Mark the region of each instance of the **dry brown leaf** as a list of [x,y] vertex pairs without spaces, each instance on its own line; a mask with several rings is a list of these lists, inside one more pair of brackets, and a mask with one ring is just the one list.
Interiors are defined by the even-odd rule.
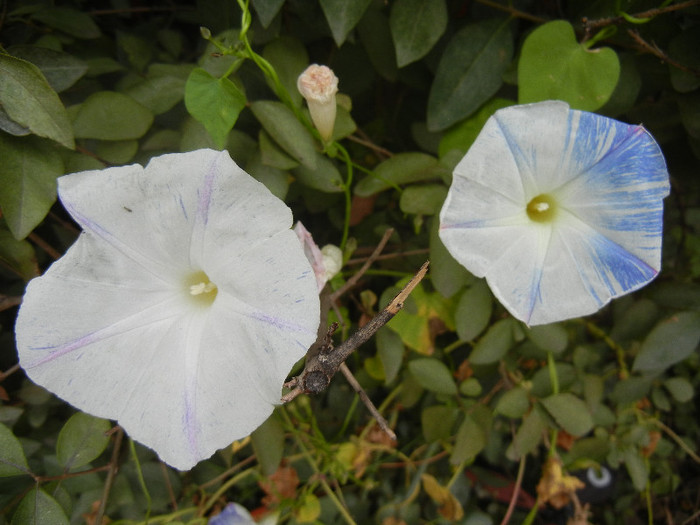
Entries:
[[561,461],[555,458],[549,458],[546,463],[543,470],[542,477],[536,488],[539,498],[542,504],[548,503],[553,507],[559,509],[567,505],[575,491],[585,487],[584,483],[576,477],[563,474]]
[[281,501],[285,499],[293,499],[296,495],[296,490],[299,484],[299,478],[296,471],[293,467],[282,464],[273,474],[266,479],[259,482],[259,486],[266,494],[262,500],[263,505],[269,508],[275,506]]
[[421,478],[424,490],[435,503],[439,506],[438,511],[444,518],[452,521],[456,521],[463,518],[464,512],[461,504],[449,490],[448,488],[440,485],[436,478],[428,474],[423,474]]

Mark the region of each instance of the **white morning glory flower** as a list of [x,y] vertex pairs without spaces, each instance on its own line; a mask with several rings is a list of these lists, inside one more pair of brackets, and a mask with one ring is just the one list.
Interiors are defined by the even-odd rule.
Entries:
[[541,103],[509,107],[498,111],[489,119],[471,148],[455,169],[452,184],[440,215],[440,238],[453,256],[476,276],[485,277],[495,295],[514,316],[530,325],[544,324],[593,313],[614,298],[642,287],[655,277],[660,269],[663,199],[669,192],[668,172],[659,146],[642,126],[629,125],[591,113],[571,109],[563,102],[550,101]]
[[225,151],[202,150],[153,158],[145,168],[135,165],[72,174],[59,178],[59,194],[64,206],[84,230],[74,245],[43,276],[30,281],[15,326],[20,363],[32,380],[80,409],[97,416],[117,420],[132,438],[155,450],[166,463],[184,471],[235,440],[248,435],[268,417],[280,399],[282,386],[290,369],[316,339],[320,309],[315,277],[293,230],[291,209],[236,165]]

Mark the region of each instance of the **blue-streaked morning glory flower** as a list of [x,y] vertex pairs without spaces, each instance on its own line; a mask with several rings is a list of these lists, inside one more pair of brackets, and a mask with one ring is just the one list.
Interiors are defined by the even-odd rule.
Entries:
[[572,110],[563,102],[550,101],[541,103],[509,107],[498,111],[489,119],[471,148],[455,169],[452,184],[440,215],[440,238],[453,256],[476,276],[485,277],[495,295],[514,316],[530,325],[543,324],[593,313],[614,298],[642,287],[655,277],[660,269],[663,199],[669,192],[668,172],[659,146],[642,126],[630,125],[587,112]]
[[74,245],[43,276],[30,281],[15,326],[20,363],[32,380],[82,410],[97,416],[117,420],[132,438],[155,450],[166,463],[184,471],[226,445],[249,434],[267,418],[280,400],[282,386],[290,369],[315,340],[319,321],[319,301],[315,276],[293,231],[291,210],[233,162],[227,152],[200,150],[154,157],[145,168],[135,165],[72,174],[59,178],[59,195],[65,208],[84,230]]

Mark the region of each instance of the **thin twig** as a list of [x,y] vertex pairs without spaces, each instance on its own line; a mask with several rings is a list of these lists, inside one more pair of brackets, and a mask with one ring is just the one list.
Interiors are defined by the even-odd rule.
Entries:
[[108,497],[118,470],[118,461],[121,448],[121,445],[124,433],[120,426],[117,432],[116,432],[112,454],[110,460],[108,473],[105,482],[99,508],[96,514],[94,523],[97,525],[102,525],[103,519],[105,513]]
[[5,371],[4,372],[0,371],[0,382],[12,374],[16,372],[20,369],[20,367],[19,363],[17,363]]
[[0,312],[19,305],[22,301],[22,296],[9,296],[0,294]]
[[328,386],[332,378],[351,353],[368,340],[403,308],[405,301],[411,292],[426,275],[429,264],[427,261],[416,274],[387,306],[370,321],[337,347],[333,347],[330,337],[337,326],[332,326],[326,335],[324,343],[316,354],[307,358],[304,370],[284,386],[293,389],[281,399],[283,403],[289,402],[301,393],[310,393],[317,394],[323,392]]
[[376,247],[360,269],[351,277],[347,281],[342,287],[330,294],[330,299],[333,303],[348,290],[354,286],[379,256],[394,232],[394,228],[388,228],[385,232],[382,238]]
[[500,525],[507,525],[510,520],[520,493],[523,478],[525,469],[526,459],[527,455],[523,455],[520,461],[519,467],[515,483],[513,490],[513,493],[508,506],[507,511],[502,520]]
[[61,257],[61,253],[56,250],[40,237],[35,233],[30,233],[27,238],[32,241],[43,250],[52,258],[55,260],[59,259]]
[[[407,250],[400,252],[396,252],[378,255],[378,256],[374,258],[374,261],[387,260],[401,257],[402,258],[414,255],[423,255],[428,254],[430,250],[427,248],[422,249]],[[367,259],[367,257],[356,257],[358,258],[349,259],[346,263],[346,265],[352,265],[364,263]]]
[[364,390],[345,363],[344,362],[338,367],[358,395],[377,422],[381,430],[385,432],[392,440],[396,440],[396,436],[392,429],[389,426],[385,418],[380,414],[378,410],[369,398]]
[[[363,131],[359,130],[355,134],[348,136],[347,139],[354,142],[364,146],[376,152],[380,157],[385,158],[389,158],[393,156],[392,152],[384,148],[373,143]],[[362,137],[358,136],[360,133]]]
[[483,5],[502,11],[509,13],[511,16],[522,19],[541,24],[547,22],[548,20],[511,7],[507,5],[501,4],[494,1],[488,0],[477,0],[477,2]]
[[[627,16],[637,19],[643,19],[652,18],[662,14],[680,10],[700,4],[700,0],[687,0],[687,1],[674,4],[659,8],[654,8],[641,12]],[[583,25],[587,35],[591,30],[610,25],[618,25],[626,22],[625,16],[615,16],[593,20],[583,19]]]
[[657,46],[659,45],[647,43],[636,30],[629,29],[627,32],[638,45],[644,50],[652,54],[661,60],[678,69],[696,76],[700,76],[700,70],[694,69],[684,65],[672,59]]

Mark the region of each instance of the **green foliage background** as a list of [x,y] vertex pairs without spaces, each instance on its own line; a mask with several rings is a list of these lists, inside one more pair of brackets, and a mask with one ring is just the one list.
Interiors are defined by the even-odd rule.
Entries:
[[[499,523],[506,515],[512,522],[565,523],[565,511],[523,505],[507,511],[509,499],[497,490],[519,482],[533,496],[547,456],[559,456],[568,472],[604,465],[616,472],[616,482],[590,510],[592,523],[640,523],[671,518],[677,523],[698,522],[700,420],[694,397],[700,381],[697,347],[700,339],[700,8],[696,2],[597,0],[575,2],[426,0],[210,0],[162,3],[10,0],[0,3],[0,274],[0,523],[94,523],[99,514],[121,523],[204,523],[228,501],[276,510],[284,523]],[[136,162],[144,164],[154,155],[205,147],[226,148],[240,165],[286,201],[320,244],[341,245],[346,265],[331,284],[337,289],[356,272],[389,227],[395,230],[383,255],[340,302],[341,339],[389,302],[400,286],[428,258],[432,269],[402,312],[347,362],[396,431],[396,443],[382,438],[345,380],[337,376],[324,396],[300,398],[280,409],[247,441],[218,453],[186,474],[162,466],[152,452],[128,440],[108,422],[79,413],[23,377],[13,345],[13,322],[24,287],[69,246],[78,233],[56,200],[56,178],[64,173]],[[663,271],[656,282],[587,318],[530,329],[509,317],[484,284],[454,262],[437,237],[437,218],[453,169],[492,112],[507,105],[559,98],[575,107],[647,126],[667,157],[673,190],[666,203]],[[334,142],[322,146],[296,87],[296,77],[313,61],[331,66],[341,82]],[[271,503],[260,485],[274,473],[295,485]]]

